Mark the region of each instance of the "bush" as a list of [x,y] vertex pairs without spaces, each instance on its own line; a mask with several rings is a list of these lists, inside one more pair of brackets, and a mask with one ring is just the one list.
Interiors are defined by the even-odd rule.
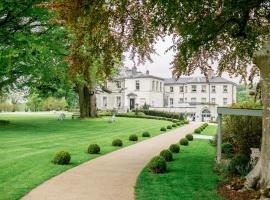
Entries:
[[233,145],[227,142],[225,143],[223,143],[221,147],[222,149],[222,153],[227,154],[232,154],[233,152]]
[[166,149],[164,151],[163,149],[160,153],[160,156],[164,158],[165,160],[165,161],[169,162],[173,160],[173,156],[171,152],[172,151],[170,151]]
[[172,120],[173,123],[177,123],[179,121],[175,119]]
[[175,124],[172,124],[172,127],[177,127],[177,124],[173,123]]
[[179,119],[180,117],[178,113],[168,112],[153,110],[144,110],[141,112],[144,112],[144,114],[154,116],[164,117],[166,118]]
[[100,151],[100,147],[96,144],[90,144],[87,151],[89,154],[98,154]]
[[61,165],[65,165],[69,164],[71,157],[70,153],[66,151],[60,151],[56,153],[52,161],[55,164]]
[[192,134],[188,134],[185,136],[188,141],[192,141],[193,139],[193,135]]
[[181,140],[180,138],[180,145],[187,146],[188,146],[188,142],[189,143],[187,139],[186,138],[182,138]]
[[0,120],[0,125],[9,125],[10,123],[10,121],[8,120]]
[[172,127],[173,126],[169,125],[168,124],[167,129],[172,129]]
[[150,133],[147,131],[146,131],[142,133],[142,137],[150,137]]
[[201,133],[201,129],[199,128],[198,128],[194,130],[194,133],[200,134]]
[[177,122],[176,124],[177,126],[181,126],[182,125],[181,122]]
[[[245,155],[249,156],[251,152],[250,153],[250,148],[260,148],[262,133],[262,118],[260,117],[248,116],[242,116],[229,115],[225,116],[223,121],[224,121],[222,128],[223,134],[223,141],[231,143],[237,151],[237,153],[245,154]],[[246,108],[253,109],[258,108],[258,105],[250,102],[251,103],[246,103],[236,104],[232,107],[235,108]]]
[[160,156],[156,156],[154,157],[153,157],[147,165],[148,169],[153,173],[162,173],[166,172],[167,166],[166,162],[164,158]]
[[160,131],[166,131],[166,128],[165,127],[161,127]]
[[138,141],[138,136],[134,134],[133,134],[129,136],[129,141]]
[[123,146],[123,144],[122,140],[118,139],[116,139],[112,141],[112,146],[119,146],[119,147]]
[[177,144],[171,144],[169,148],[169,150],[173,153],[179,153],[180,151],[180,146]]
[[248,165],[249,161],[249,157],[243,154],[239,154],[235,156],[230,162],[228,166],[228,172],[231,174],[246,175],[249,171],[249,167]]

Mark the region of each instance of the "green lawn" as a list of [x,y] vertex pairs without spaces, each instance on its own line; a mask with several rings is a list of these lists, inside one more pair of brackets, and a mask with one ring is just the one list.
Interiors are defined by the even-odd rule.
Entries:
[[174,161],[168,163],[168,171],[164,174],[153,174],[149,172],[147,168],[143,170],[138,178],[136,186],[136,200],[207,200],[220,200],[221,198],[217,195],[216,188],[218,177],[214,174],[213,169],[215,153],[215,149],[211,146],[207,140],[196,140],[192,142],[186,147],[181,146],[181,152],[178,154],[174,154]]
[[[108,123],[108,118],[103,118],[88,120],[73,120],[69,119],[62,121],[58,121],[56,116],[26,116],[0,115],[0,119],[7,119],[11,120],[11,124],[7,127],[0,127],[0,200],[10,200],[19,198],[36,186],[48,179],[66,170],[96,157],[85,153],[89,144],[96,143],[101,146],[101,155],[119,149],[116,147],[112,147],[111,143],[113,139],[118,138],[122,139],[125,146],[135,143],[128,141],[128,136],[133,133],[140,135],[144,131],[149,131],[152,136],[160,134],[160,127],[169,125],[171,122],[165,121],[144,119],[126,118],[117,118],[116,123]],[[52,158],[57,150],[67,150],[72,154],[71,164],[67,166],[58,166],[51,163]],[[138,140],[143,140],[140,136]]]
[[200,133],[203,135],[208,135],[213,136],[217,134],[217,125],[211,125],[213,124],[209,125]]

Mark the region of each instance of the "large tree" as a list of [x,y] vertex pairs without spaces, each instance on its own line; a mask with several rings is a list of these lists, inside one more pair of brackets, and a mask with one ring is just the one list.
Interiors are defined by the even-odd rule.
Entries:
[[238,75],[245,81],[249,75],[249,79],[251,82],[255,75],[260,75],[262,82],[263,122],[263,133],[261,149],[261,157],[257,165],[247,177],[246,186],[249,188],[260,188],[262,192],[262,199],[270,198],[270,97],[270,47],[269,40],[270,26],[269,22],[270,18],[270,4],[269,0],[172,0],[168,1],[158,0],[152,0],[148,1],[144,1],[146,6],[153,12],[154,17],[152,21],[154,25],[162,27],[164,32],[175,36],[175,42],[172,48],[177,52],[173,62],[174,74],[179,77],[183,74],[191,74],[195,69],[199,68],[206,74],[207,70],[213,62],[217,62],[219,75],[225,71],[232,75]]

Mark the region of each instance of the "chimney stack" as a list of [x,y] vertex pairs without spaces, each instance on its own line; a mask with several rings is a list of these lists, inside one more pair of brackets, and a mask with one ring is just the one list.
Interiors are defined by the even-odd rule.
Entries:
[[137,71],[137,68],[134,66],[132,69],[132,75],[136,75]]
[[214,76],[214,72],[210,67],[207,71],[207,73],[208,79],[212,79]]

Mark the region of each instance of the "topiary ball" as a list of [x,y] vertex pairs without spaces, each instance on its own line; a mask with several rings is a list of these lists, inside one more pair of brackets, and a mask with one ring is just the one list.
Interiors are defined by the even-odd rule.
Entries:
[[182,138],[182,140],[181,138],[179,143],[181,144],[179,145],[188,146],[189,143],[187,139],[186,138]]
[[112,141],[112,146],[119,146],[119,147],[123,146],[123,144],[122,140],[118,139],[116,139]]
[[70,153],[66,151],[60,151],[56,153],[52,161],[55,164],[61,165],[65,165],[69,164],[71,157]]
[[166,131],[166,128],[165,127],[161,127],[160,131]]
[[177,122],[176,124],[177,126],[181,126],[181,122]]
[[222,153],[227,154],[232,154],[233,152],[233,145],[227,142],[225,143],[223,143],[221,147]]
[[142,137],[150,137],[150,133],[147,131],[146,131],[142,133]]
[[185,136],[188,141],[192,141],[193,139],[193,135],[192,134],[188,134]]
[[156,156],[154,157],[153,157],[147,165],[148,169],[153,173],[162,173],[166,172],[167,166],[166,162],[164,158],[160,156]]
[[168,162],[172,161],[173,159],[173,154],[171,153],[172,152],[166,149],[164,151],[163,149],[160,153],[160,157],[161,156]]
[[167,129],[172,129],[172,127],[173,126],[169,125],[168,124]]
[[175,124],[172,124],[172,127],[177,127],[177,124],[173,123]]
[[199,128],[198,128],[194,130],[194,133],[200,134],[201,133],[201,129]]
[[100,147],[96,144],[90,144],[87,151],[89,154],[98,154],[100,151]]
[[169,148],[169,150],[173,153],[179,153],[180,151],[180,146],[177,144],[171,144]]
[[129,141],[138,141],[138,136],[134,134],[133,134],[129,136]]

